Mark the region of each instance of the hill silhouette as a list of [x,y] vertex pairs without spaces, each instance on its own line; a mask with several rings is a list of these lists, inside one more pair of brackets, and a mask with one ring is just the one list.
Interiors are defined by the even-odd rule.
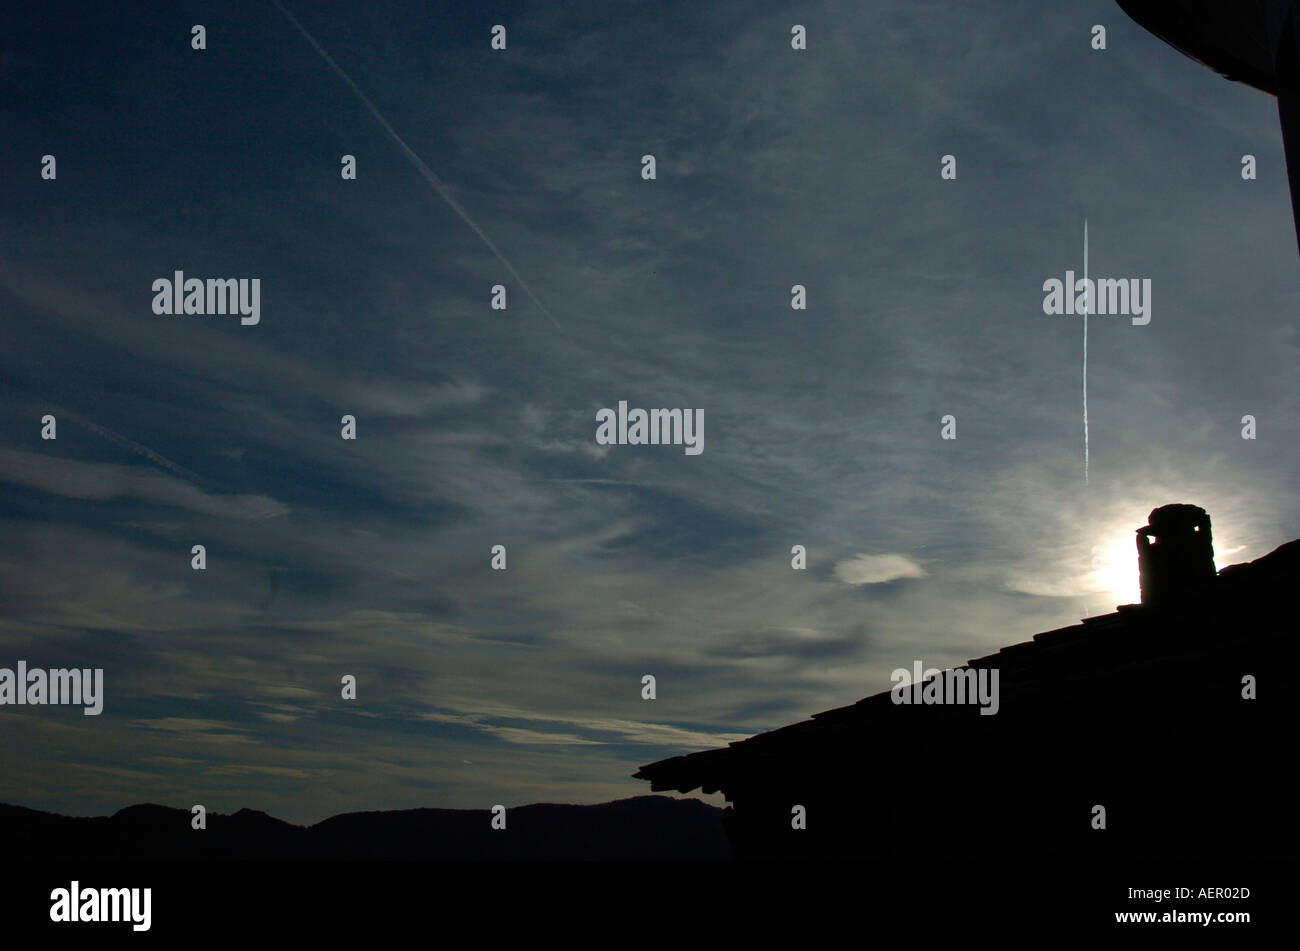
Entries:
[[711,861],[729,858],[719,809],[701,801],[660,796],[641,796],[595,805],[534,804],[508,809],[506,830],[493,830],[489,810],[424,809],[347,813],[307,826],[294,825],[255,810],[243,809],[231,815],[208,812],[206,830],[191,829],[191,811],[154,804],[133,804],[108,817],[71,817],[0,803],[0,840],[6,841],[6,859],[13,861],[371,861],[631,860]]

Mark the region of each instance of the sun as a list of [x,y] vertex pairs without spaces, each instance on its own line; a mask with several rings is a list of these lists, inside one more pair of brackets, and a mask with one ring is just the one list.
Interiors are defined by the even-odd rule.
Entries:
[[1133,535],[1122,539],[1116,538],[1104,545],[1097,546],[1093,551],[1093,567],[1092,574],[1094,591],[1114,597],[1116,605],[1140,602],[1140,589],[1136,545]]

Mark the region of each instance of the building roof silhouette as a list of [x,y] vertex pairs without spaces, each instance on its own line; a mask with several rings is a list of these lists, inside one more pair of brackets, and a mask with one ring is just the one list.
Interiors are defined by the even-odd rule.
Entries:
[[[1049,788],[1090,801],[1100,796],[1093,788],[1126,789],[1115,801],[1136,797],[1140,786],[1154,802],[1165,799],[1167,821],[1184,814],[1179,784],[1212,793],[1220,781],[1204,777],[1204,741],[1232,745],[1241,758],[1273,757],[1270,712],[1277,709],[1277,683],[1262,689],[1274,699],[1269,703],[1243,700],[1243,677],[1263,679],[1276,671],[1295,628],[1293,601],[1300,569],[1300,539],[1254,561],[1227,567],[1173,599],[1125,606],[971,660],[965,668],[999,670],[1000,708],[995,716],[981,716],[975,704],[896,704],[890,690],[720,748],[673,757],[643,766],[634,776],[650,782],[652,790],[722,792],[739,814],[730,817],[733,845],[743,845],[746,827],[757,821],[788,827],[791,805],[811,801],[860,803],[864,797],[893,812],[910,808],[905,796],[870,789],[888,775],[932,776],[932,794],[924,821],[970,797],[971,779],[989,769],[988,790],[957,811],[972,815],[976,801],[989,804],[999,836],[1019,821],[1025,842],[1037,834],[1031,825],[1052,822]],[[1188,730],[1168,736],[1156,754],[1126,746],[1149,724],[1168,724],[1172,718]],[[999,801],[1031,790],[1042,791],[1024,814],[1006,811]],[[1195,559],[1174,558],[1190,572],[1204,565]],[[851,848],[823,840],[821,851]],[[944,762],[951,764],[954,774],[943,778]]]

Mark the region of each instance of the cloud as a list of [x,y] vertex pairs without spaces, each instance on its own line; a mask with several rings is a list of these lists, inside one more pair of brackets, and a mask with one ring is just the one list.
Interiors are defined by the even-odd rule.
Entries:
[[1081,575],[1075,576],[1046,576],[1018,575],[1009,577],[1006,583],[1008,591],[1042,597],[1070,598],[1105,592],[1104,586],[1096,580],[1095,575]]
[[904,578],[917,578],[926,577],[926,572],[921,566],[907,556],[899,554],[871,555],[859,554],[854,557],[839,562],[835,567],[834,572],[837,579],[851,585],[881,584]]
[[[746,738],[749,734],[710,733],[671,725],[601,717],[579,720],[575,718],[525,712],[513,707],[499,707],[489,712],[463,713],[426,712],[417,716],[419,720],[468,726],[484,731],[508,743],[535,745],[603,745],[614,742],[659,748],[683,747],[712,748]],[[504,726],[488,722],[492,717],[550,724],[560,723],[569,726],[573,732],[561,733],[518,727]],[[578,736],[580,732],[613,735],[600,738]]]
[[133,498],[162,505],[178,507],[217,517],[256,520],[276,517],[288,513],[289,507],[262,494],[211,494],[177,478],[139,467],[87,462],[50,455],[12,450],[0,450],[0,480],[21,484],[47,493],[85,500],[106,501],[122,498]]

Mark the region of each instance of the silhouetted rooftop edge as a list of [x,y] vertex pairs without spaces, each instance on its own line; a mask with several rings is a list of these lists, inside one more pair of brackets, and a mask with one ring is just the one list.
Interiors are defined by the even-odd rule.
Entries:
[[[1195,599],[1185,604],[1136,604],[1119,606],[1115,612],[1083,619],[1080,623],[1034,635],[1030,640],[1010,645],[988,656],[972,659],[965,667],[1000,667],[1004,691],[1009,686],[1029,686],[1047,692],[1065,675],[1067,660],[1070,677],[1086,677],[1091,671],[1104,672],[1107,645],[1133,645],[1133,636],[1149,633],[1156,660],[1171,644],[1150,621],[1200,609],[1204,603]],[[902,709],[892,701],[888,688],[847,706],[812,714],[811,718],[717,748],[668,758],[641,767],[632,777],[651,782],[652,791],[718,792],[738,760],[760,759],[796,752],[801,745],[848,727],[856,729],[868,724],[887,731],[903,726]],[[1270,595],[1290,599],[1300,567],[1300,539],[1296,539],[1251,562],[1228,566],[1219,571],[1202,597],[1222,603]],[[1233,631],[1224,631],[1222,638],[1233,637]],[[940,707],[934,714],[945,715]]]

